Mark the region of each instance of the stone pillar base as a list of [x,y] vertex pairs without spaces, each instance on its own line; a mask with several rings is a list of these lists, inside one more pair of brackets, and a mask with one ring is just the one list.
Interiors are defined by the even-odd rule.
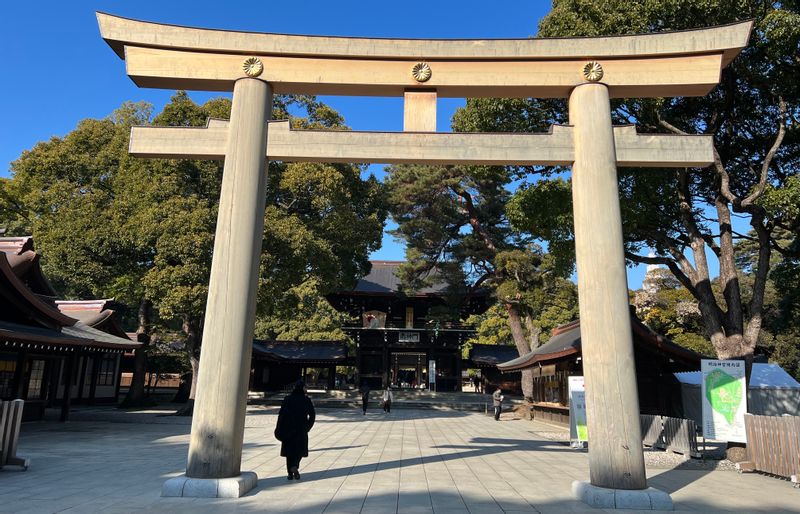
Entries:
[[162,486],[162,497],[191,497],[214,498],[237,498],[243,496],[257,485],[258,479],[256,472],[242,472],[240,475],[228,478],[206,479],[191,478],[183,475],[169,479]]
[[669,494],[651,487],[639,490],[610,489],[596,486],[587,481],[575,481],[571,484],[574,497],[594,508],[651,510],[660,510],[673,511],[673,506],[672,500]]

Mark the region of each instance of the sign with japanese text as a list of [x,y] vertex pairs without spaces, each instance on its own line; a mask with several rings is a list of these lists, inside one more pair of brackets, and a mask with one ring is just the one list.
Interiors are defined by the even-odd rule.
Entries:
[[701,364],[702,379],[701,384],[701,395],[704,436],[709,439],[738,442],[746,442],[744,416],[747,410],[745,371],[745,362],[740,360],[718,360],[702,359]]
[[588,441],[588,433],[586,411],[585,391],[584,376],[570,376],[568,379],[569,401],[570,427],[570,440],[582,442]]

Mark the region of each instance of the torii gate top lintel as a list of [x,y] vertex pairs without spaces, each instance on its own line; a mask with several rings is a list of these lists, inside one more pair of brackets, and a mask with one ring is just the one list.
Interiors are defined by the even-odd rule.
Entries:
[[[691,96],[707,94],[719,80],[719,72],[746,46],[752,26],[750,21],[704,29],[639,35],[586,38],[469,39],[455,40],[431,39],[396,39],[290,35],[195,28],[139,21],[97,12],[102,37],[127,64],[128,73],[137,85],[148,87],[230,91],[237,79],[246,77],[242,62],[248,57],[259,59],[259,78],[270,83],[276,93],[400,96],[406,91],[424,88],[436,90],[438,97],[567,97],[573,87],[587,80],[581,70],[588,61],[599,61],[603,70],[602,82],[609,86],[610,96]],[[413,71],[417,64],[427,67],[421,74]]]

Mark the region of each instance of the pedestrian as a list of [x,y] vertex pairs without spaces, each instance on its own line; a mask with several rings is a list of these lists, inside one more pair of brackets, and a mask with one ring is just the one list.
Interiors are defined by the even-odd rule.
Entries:
[[363,415],[366,415],[368,404],[370,389],[366,381],[365,380],[359,390],[361,394]]
[[389,387],[386,387],[383,393],[382,397],[383,409],[385,413],[390,413],[392,401],[393,401],[393,395]]
[[496,421],[499,421],[501,411],[502,407],[502,403],[504,399],[501,389],[498,387],[492,396],[493,400],[494,410],[494,417]]
[[313,404],[306,394],[305,383],[301,380],[296,382],[291,393],[284,398],[278,416],[275,432],[275,438],[282,442],[280,455],[286,458],[288,480],[300,480],[299,467],[301,457],[308,457],[308,433],[315,423],[315,410]]
[[472,379],[474,387],[474,389],[476,393],[480,393],[481,391],[481,381],[480,377],[476,374],[475,374]]

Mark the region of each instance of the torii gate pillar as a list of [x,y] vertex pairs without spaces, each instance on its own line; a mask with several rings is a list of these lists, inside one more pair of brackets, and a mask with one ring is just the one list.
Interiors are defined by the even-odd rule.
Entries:
[[589,458],[591,485],[613,489],[643,489],[647,487],[641,443],[638,399],[628,299],[628,294],[617,177],[617,166],[608,90],[606,84],[586,83],[575,88],[569,98],[569,117],[574,129],[574,144],[575,158],[572,170],[572,187],[583,365],[585,380],[588,430],[591,435]]
[[216,496],[239,497],[257,483],[257,474],[240,471],[258,282],[266,197],[267,162],[266,155],[268,122],[272,108],[272,87],[264,81],[252,78],[243,78],[235,82],[231,115],[227,141],[203,335],[202,354],[199,370],[186,475],[166,482],[163,489],[164,496],[184,496],[186,487],[209,491],[198,496]]

